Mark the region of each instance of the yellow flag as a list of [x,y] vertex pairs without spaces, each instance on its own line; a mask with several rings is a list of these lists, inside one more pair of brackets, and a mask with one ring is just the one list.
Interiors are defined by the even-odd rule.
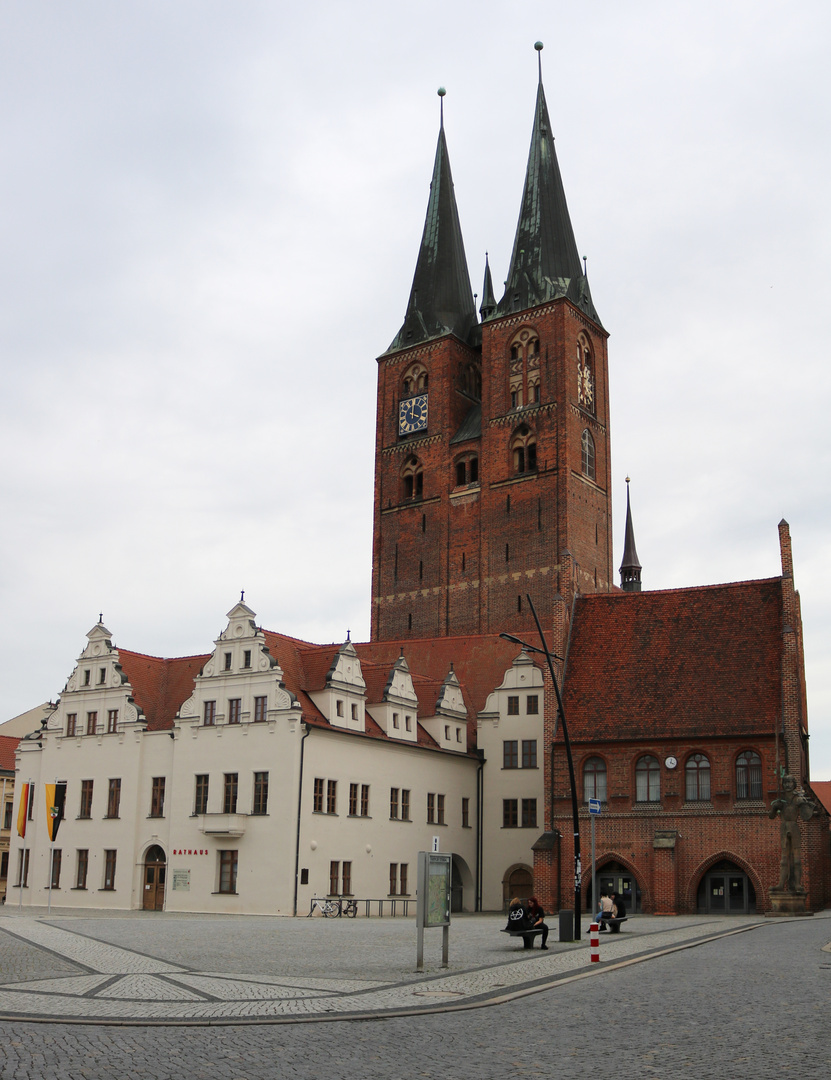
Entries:
[[17,825],[18,834],[21,838],[25,838],[26,833],[27,815],[30,784],[24,783],[21,788]]

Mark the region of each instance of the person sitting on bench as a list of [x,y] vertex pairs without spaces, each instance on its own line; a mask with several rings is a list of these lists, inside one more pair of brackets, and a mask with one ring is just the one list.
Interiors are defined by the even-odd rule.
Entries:
[[596,917],[596,921],[600,924],[600,929],[606,929],[603,925],[604,920],[616,917],[616,910],[613,898],[608,894],[607,890],[601,890],[600,908]]
[[533,929],[542,931],[541,943],[540,948],[543,950],[548,950],[547,941],[549,929],[544,921],[545,913],[535,896],[532,896],[528,902],[527,912]]

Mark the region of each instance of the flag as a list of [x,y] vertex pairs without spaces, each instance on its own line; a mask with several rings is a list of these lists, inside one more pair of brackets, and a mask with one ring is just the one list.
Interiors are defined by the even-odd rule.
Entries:
[[56,782],[58,783],[45,785],[46,792],[47,826],[50,841],[54,842],[57,837],[59,827],[64,815],[64,811],[66,788],[66,782]]
[[19,806],[17,825],[18,834],[21,838],[25,838],[26,832],[28,801],[29,803],[29,783],[22,784]]

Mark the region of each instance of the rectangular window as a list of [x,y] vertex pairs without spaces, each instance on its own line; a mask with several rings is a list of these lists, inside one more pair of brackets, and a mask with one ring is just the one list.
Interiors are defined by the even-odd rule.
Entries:
[[82,780],[81,785],[81,797],[79,814],[79,818],[88,819],[91,817],[92,800],[93,792],[93,780]]
[[164,817],[165,777],[154,777],[152,780],[152,787],[150,817]]
[[539,700],[538,695],[534,694],[535,695],[528,695],[526,699],[526,711],[528,715],[538,715],[539,711]]
[[12,824],[13,804],[12,802],[6,802],[4,814],[4,823],[3,828],[7,830],[11,829]]
[[437,824],[445,824],[445,796],[442,794],[437,794]]
[[232,653],[226,652],[224,655],[224,671],[230,671],[232,667]]
[[410,789],[401,789],[401,816],[402,820],[409,821],[410,819]]
[[394,863],[389,863],[389,895],[397,895],[398,873],[398,864]]
[[503,828],[516,828],[518,825],[518,804],[516,799],[503,799]]
[[118,709],[108,709],[107,728],[107,733],[116,733],[118,720]]
[[208,774],[200,774],[195,776],[195,791],[194,814],[199,815],[207,813],[209,782],[209,778]]
[[522,768],[537,768],[537,740],[522,740]]
[[361,807],[360,812],[362,817],[366,817],[369,816],[369,785],[361,785]]
[[398,819],[399,815],[399,788],[390,788],[390,819]]
[[329,895],[338,896],[339,877],[340,867],[339,861],[330,861]]
[[62,849],[53,849],[51,853],[52,858],[51,863],[52,869],[51,886],[54,890],[60,888],[60,879],[62,859]]
[[251,650],[244,650],[243,657],[243,669],[251,669],[251,657],[252,655]]
[[28,887],[28,878],[30,855],[30,848],[24,850],[20,849],[18,855],[18,872],[17,883],[18,887]]
[[503,743],[503,769],[516,769],[518,766],[518,740],[505,740]]
[[435,793],[428,793],[427,798],[427,823],[435,823]]
[[254,698],[254,722],[264,722],[267,717],[267,696],[259,696]]
[[351,717],[353,721],[359,721],[358,707],[357,703],[351,703]]
[[405,714],[405,728],[408,732],[412,731],[412,717]]
[[92,735],[96,734],[97,724],[97,711],[91,711],[87,713],[87,718],[86,735]]
[[117,778],[113,779],[109,779],[107,818],[118,818],[120,809],[121,779]]
[[343,707],[344,703],[342,700],[338,699],[336,702],[336,715],[339,717],[343,717],[344,713]]
[[77,718],[77,713],[68,713],[66,719],[66,732],[67,736],[75,736],[76,732]]
[[6,880],[8,877],[10,851],[4,851],[0,853],[0,880]]
[[238,698],[228,700],[228,724],[239,724],[241,716],[241,699]]
[[519,715],[519,696],[509,696],[507,700],[507,715]]
[[469,798],[463,796],[462,801],[462,828],[470,828],[469,817]]
[[78,889],[87,889],[88,859],[89,853],[87,849],[77,849],[76,874],[76,883],[75,887]]
[[408,864],[400,864],[399,869],[400,891],[401,895],[408,895]]
[[351,861],[344,861],[342,865],[342,895],[352,895],[351,869]]
[[204,712],[203,721],[205,726],[211,726],[215,725],[216,715],[216,700],[204,701]]
[[397,712],[393,712],[392,717],[392,724],[394,729],[399,729],[399,715]]
[[334,814],[337,812],[337,781],[333,780],[328,780],[327,785],[327,813]]
[[219,893],[230,894],[236,894],[237,888],[238,850],[224,850],[219,852]]
[[116,862],[117,851],[112,849],[107,849],[105,852],[105,863],[104,882],[103,889],[107,891],[111,891],[115,889]]
[[358,784],[354,783],[351,783],[349,789],[349,795],[348,812],[350,816],[356,816],[358,807]]
[[264,815],[267,813],[268,791],[268,771],[254,772],[254,796],[252,813],[255,815]]
[[522,799],[522,827],[537,827],[537,799]]
[[226,814],[235,814],[237,811],[238,777],[238,773],[228,773],[224,775],[224,808],[223,812]]
[[313,812],[318,813],[323,813],[323,802],[324,782],[323,778],[315,778],[314,783],[313,808]]
[[84,686],[90,686],[91,673],[89,669],[84,670]]
[[99,685],[104,685],[106,680],[106,668],[99,668]]

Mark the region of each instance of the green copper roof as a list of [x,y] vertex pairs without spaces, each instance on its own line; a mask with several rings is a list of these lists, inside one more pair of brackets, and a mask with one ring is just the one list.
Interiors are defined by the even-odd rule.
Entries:
[[442,123],[439,134],[425,224],[411,292],[404,323],[387,351],[392,352],[421,342],[451,334],[465,341],[477,322],[454,191],[444,131]]
[[489,265],[488,255],[486,252],[486,262],[483,285],[482,300],[479,310],[483,320],[488,318],[493,314],[496,309],[496,302],[493,288],[491,271]]
[[600,325],[575,241],[556,155],[553,136],[542,83],[540,79],[522,203],[505,293],[496,310],[497,316],[527,309],[560,297],[566,297]]

